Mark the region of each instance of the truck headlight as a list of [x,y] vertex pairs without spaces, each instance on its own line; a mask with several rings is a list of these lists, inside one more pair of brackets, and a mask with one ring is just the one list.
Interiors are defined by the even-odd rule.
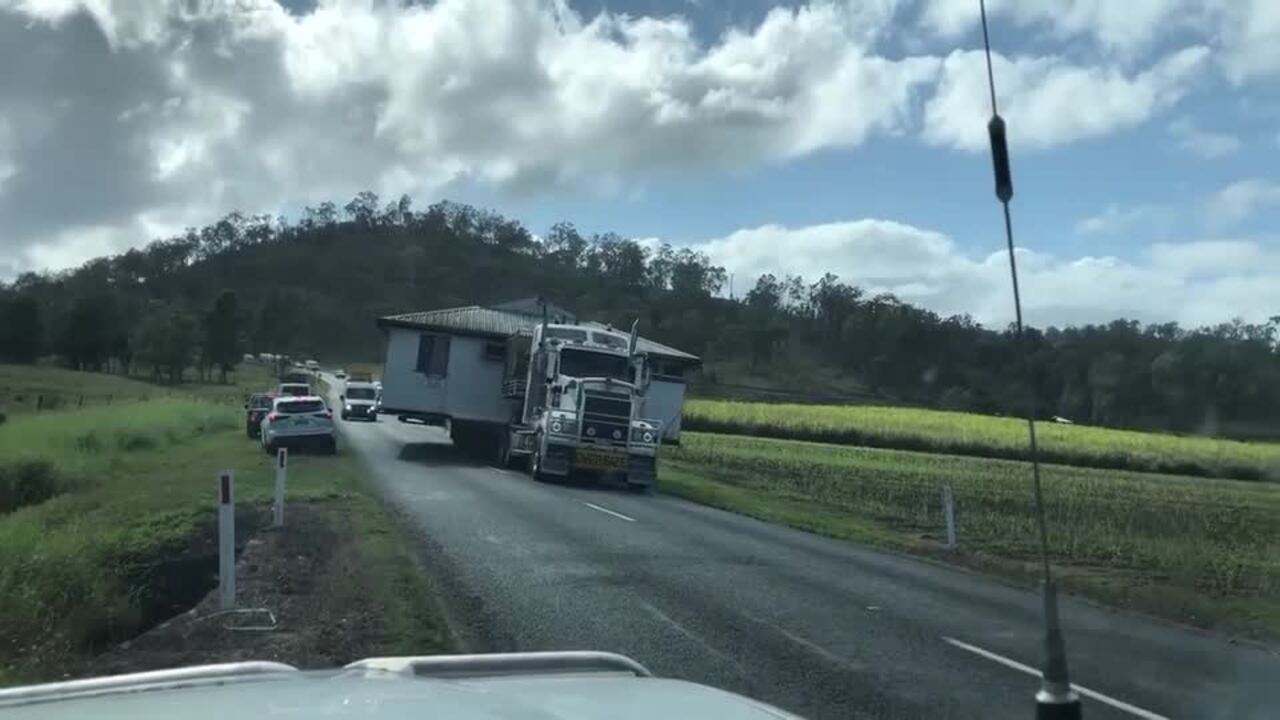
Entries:
[[647,444],[654,444],[657,439],[655,431],[651,429],[643,428],[634,428],[631,434],[632,442]]
[[557,418],[550,421],[549,426],[550,433],[561,435],[568,435],[573,436],[576,432],[576,423],[574,420]]

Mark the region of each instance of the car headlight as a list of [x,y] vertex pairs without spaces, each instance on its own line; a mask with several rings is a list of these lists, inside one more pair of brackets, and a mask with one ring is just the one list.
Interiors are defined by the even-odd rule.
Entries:
[[352,406],[350,404],[346,404],[345,403],[344,408],[346,411],[350,411],[352,410]]

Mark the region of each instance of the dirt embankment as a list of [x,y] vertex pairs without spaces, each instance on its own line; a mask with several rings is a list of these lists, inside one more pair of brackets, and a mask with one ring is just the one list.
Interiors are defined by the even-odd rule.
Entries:
[[269,529],[270,517],[257,518],[260,530],[246,542],[237,564],[237,611],[219,612],[216,588],[188,611],[175,616],[130,641],[118,645],[90,660],[70,676],[102,675],[198,664],[247,660],[273,660],[305,668],[335,667],[368,656],[414,653],[425,654],[446,651],[450,644],[435,607],[433,594],[415,586],[415,568],[392,566],[375,545],[356,540],[363,525],[350,505],[333,502],[295,503],[288,508],[284,530]]

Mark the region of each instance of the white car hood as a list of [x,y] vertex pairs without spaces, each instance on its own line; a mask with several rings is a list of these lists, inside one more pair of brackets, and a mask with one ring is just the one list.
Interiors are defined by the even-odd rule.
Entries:
[[74,717],[104,720],[254,720],[258,718],[310,718],[333,717],[387,720],[581,720],[598,718],[610,720],[651,720],[655,718],[713,718],[717,720],[774,720],[797,717],[770,706],[725,691],[677,680],[594,674],[589,675],[448,680],[407,677],[399,674],[346,672],[232,680],[216,684],[182,688],[158,689],[10,706],[2,711],[6,720],[67,720]]

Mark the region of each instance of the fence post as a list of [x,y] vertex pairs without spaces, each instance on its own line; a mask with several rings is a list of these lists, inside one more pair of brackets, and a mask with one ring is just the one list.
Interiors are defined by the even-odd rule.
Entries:
[[946,530],[946,549],[953,550],[957,547],[954,513],[954,500],[951,486],[947,485],[942,488],[942,507],[945,520]]
[[84,398],[82,393],[78,399],[78,403],[77,407],[81,407],[83,406],[83,402]]
[[235,608],[236,585],[235,580],[235,525],[234,502],[234,475],[232,470],[223,470],[218,473],[218,486],[219,576],[220,581],[219,604],[222,611]]
[[275,477],[275,499],[273,508],[274,514],[274,527],[280,528],[284,526],[284,514],[285,492],[287,473],[287,448],[281,446],[277,451],[277,457]]
[[37,398],[36,409],[41,410],[43,409],[44,399],[42,394],[38,394]]

